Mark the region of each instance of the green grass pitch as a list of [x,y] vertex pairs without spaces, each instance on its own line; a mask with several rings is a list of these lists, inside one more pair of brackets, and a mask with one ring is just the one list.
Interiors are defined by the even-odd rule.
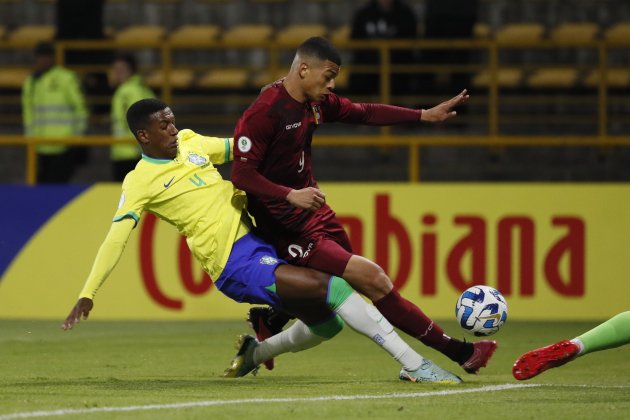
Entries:
[[[570,338],[594,326],[597,322],[510,322],[495,336],[500,346],[489,367],[482,370],[480,375],[469,375],[436,352],[403,335],[420,353],[462,376],[466,383],[460,386],[435,386],[402,382],[397,379],[398,365],[373,343],[347,328],[336,338],[308,351],[284,355],[276,360],[276,369],[238,379],[226,379],[219,377],[235,353],[233,345],[237,334],[249,331],[244,322],[82,322],[71,332],[62,332],[59,322],[2,320],[0,326],[0,420],[32,417],[35,411],[41,417],[102,419],[106,418],[233,419],[238,418],[275,419],[288,418],[311,419],[386,418],[537,419],[630,418],[630,346],[588,355],[560,368],[551,370],[530,381],[518,382],[511,377],[511,364],[524,351],[565,338]],[[464,336],[453,322],[443,322],[445,329],[453,335]]]

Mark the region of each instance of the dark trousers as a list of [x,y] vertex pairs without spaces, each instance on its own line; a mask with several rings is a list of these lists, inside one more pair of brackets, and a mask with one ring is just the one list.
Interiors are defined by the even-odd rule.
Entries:
[[67,151],[59,154],[38,154],[38,162],[37,183],[67,183],[73,176],[75,169],[75,163],[71,151]]

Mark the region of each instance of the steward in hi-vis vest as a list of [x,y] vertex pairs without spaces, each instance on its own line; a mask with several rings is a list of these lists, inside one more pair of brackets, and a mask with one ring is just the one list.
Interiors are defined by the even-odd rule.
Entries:
[[[88,112],[78,77],[73,71],[54,65],[54,49],[51,43],[39,43],[35,50],[35,72],[25,80],[22,91],[22,103],[24,131],[26,136],[57,138],[70,137],[84,134],[87,124]],[[68,147],[64,145],[38,145],[37,149],[38,157],[38,182],[68,182],[72,176],[76,165]]]

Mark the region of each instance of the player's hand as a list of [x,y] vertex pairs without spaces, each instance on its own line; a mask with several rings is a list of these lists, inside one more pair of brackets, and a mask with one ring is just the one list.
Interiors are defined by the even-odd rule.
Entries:
[[295,207],[307,210],[315,210],[321,208],[325,203],[325,194],[317,188],[312,187],[309,187],[298,190],[292,190],[286,197],[287,201]]
[[424,122],[430,122],[437,123],[442,122],[456,115],[456,111],[452,110],[455,107],[465,102],[469,97],[465,88],[460,94],[427,110],[422,110],[420,120]]
[[93,303],[92,299],[86,298],[80,298],[75,305],[65,320],[62,326],[63,329],[66,330],[72,329],[74,325],[80,321],[81,317],[86,321],[93,307]]

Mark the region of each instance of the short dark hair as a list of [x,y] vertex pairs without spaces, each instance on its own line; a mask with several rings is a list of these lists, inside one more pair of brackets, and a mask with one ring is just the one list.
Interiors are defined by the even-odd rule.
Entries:
[[328,60],[340,66],[341,64],[341,58],[339,53],[335,47],[326,39],[322,37],[311,37],[302,43],[297,49],[297,54],[305,56],[316,57],[323,61]]
[[37,44],[34,49],[34,55],[37,56],[54,56],[55,52],[55,49],[53,44],[49,42],[45,41],[42,41]]
[[133,73],[137,73],[137,61],[135,57],[131,54],[127,53],[117,53],[113,61],[115,62],[117,61],[121,61],[127,64]]
[[158,99],[152,98],[146,98],[138,101],[131,105],[127,111],[126,116],[127,122],[130,129],[137,139],[137,131],[146,129],[152,114],[163,110],[169,107],[166,103]]

